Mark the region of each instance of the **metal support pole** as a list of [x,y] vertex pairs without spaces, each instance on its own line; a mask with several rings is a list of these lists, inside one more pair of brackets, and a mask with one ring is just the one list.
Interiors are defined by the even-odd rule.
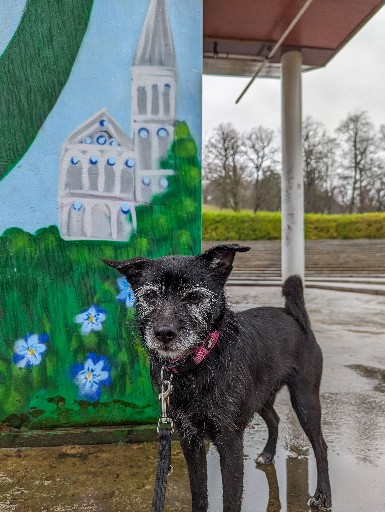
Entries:
[[282,187],[281,197],[282,201],[282,277],[284,281],[289,275],[298,274],[304,279],[304,191],[303,182],[302,141],[302,102],[301,71],[302,57],[300,51],[290,51],[282,55],[282,179],[281,183]]

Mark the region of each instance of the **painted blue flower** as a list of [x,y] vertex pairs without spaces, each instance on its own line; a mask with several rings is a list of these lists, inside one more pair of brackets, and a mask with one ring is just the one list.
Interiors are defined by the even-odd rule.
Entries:
[[16,341],[14,345],[14,354],[13,359],[15,363],[21,369],[25,367],[30,367],[38,365],[42,360],[42,354],[46,351],[47,347],[45,343],[50,337],[46,334],[39,335],[35,334],[30,335],[28,333],[24,338]]
[[111,383],[110,372],[110,368],[105,357],[98,357],[96,353],[91,353],[86,356],[85,364],[75,365],[72,371],[73,379],[78,387],[79,397],[86,399],[93,402],[100,398],[102,391],[101,386],[106,386]]
[[91,305],[88,309],[83,311],[75,317],[74,322],[82,324],[81,330],[82,334],[89,334],[92,330],[97,331],[101,331],[103,326],[102,325],[106,318],[106,312],[104,309],[94,305]]
[[117,282],[120,292],[116,297],[117,300],[121,302],[126,303],[125,304],[127,308],[132,307],[135,303],[135,298],[134,293],[131,287],[131,286],[125,277],[117,278]]

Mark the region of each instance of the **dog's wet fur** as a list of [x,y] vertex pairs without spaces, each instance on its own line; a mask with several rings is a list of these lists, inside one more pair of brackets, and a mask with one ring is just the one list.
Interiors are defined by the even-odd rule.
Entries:
[[129,280],[136,296],[138,326],[149,353],[151,373],[154,384],[159,387],[161,368],[172,359],[187,357],[211,332],[220,331],[219,340],[207,357],[196,367],[184,373],[174,375],[170,409],[187,463],[191,487],[193,512],[204,512],[208,510],[206,455],[204,439],[208,438],[218,449],[222,474],[224,512],[240,512],[243,488],[243,431],[256,412],[265,420],[268,428],[268,441],[256,462],[267,464],[273,462],[276,449],[279,418],[274,408],[275,395],[284,385],[288,386],[293,407],[315,453],[318,475],[316,492],[309,502],[313,508],[328,509],[332,506],[328,471],[327,446],[322,436],[319,391],[322,369],[322,354],[313,334],[305,307],[302,281],[299,276],[290,276],[283,285],[284,308],[260,307],[234,314],[228,307],[224,290],[225,282],[231,271],[235,253],[250,250],[237,244],[215,246],[199,256],[169,256],[153,260],[141,257],[123,261],[104,261],[118,270]]

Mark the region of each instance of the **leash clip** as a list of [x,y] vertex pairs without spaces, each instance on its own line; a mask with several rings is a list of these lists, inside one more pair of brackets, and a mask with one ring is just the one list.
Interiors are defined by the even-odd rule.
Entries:
[[159,395],[159,399],[161,402],[161,416],[158,421],[157,432],[159,433],[160,429],[170,429],[172,434],[174,431],[174,427],[173,420],[169,417],[168,413],[169,405],[169,398],[173,388],[172,383],[172,375],[170,375],[169,379],[164,379],[164,369],[162,366],[161,373],[161,392]]

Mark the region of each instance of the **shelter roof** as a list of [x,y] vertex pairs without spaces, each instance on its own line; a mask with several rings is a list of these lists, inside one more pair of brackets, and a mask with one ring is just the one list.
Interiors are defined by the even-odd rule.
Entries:
[[[222,0],[204,0],[203,46],[204,56],[204,73],[241,76],[251,76],[262,61],[266,58],[305,4],[305,0]],[[299,49],[303,57],[303,69],[307,70],[325,66],[333,57],[376,12],[385,4],[385,0],[313,0],[290,32],[262,72],[260,76],[279,76],[279,68],[282,52],[292,49]]]

